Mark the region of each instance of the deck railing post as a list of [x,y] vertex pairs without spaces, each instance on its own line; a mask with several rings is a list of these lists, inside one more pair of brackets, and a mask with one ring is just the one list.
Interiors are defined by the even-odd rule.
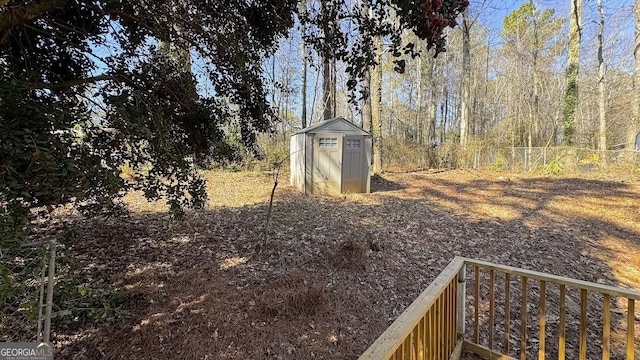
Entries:
[[466,264],[463,264],[460,269],[458,275],[457,298],[456,310],[457,318],[457,332],[462,340],[465,333],[465,315],[466,287]]

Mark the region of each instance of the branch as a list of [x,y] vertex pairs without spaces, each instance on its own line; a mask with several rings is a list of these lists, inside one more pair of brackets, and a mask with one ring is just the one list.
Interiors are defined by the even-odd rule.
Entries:
[[268,209],[266,222],[264,228],[265,241],[268,236],[269,232],[269,228],[271,220],[272,215],[273,203],[275,193],[278,183],[278,178],[280,173],[281,167],[284,162],[288,157],[286,157],[275,165],[276,170],[273,175],[274,185],[271,192]]
[[122,19],[126,19],[133,22],[137,24],[143,28],[153,33],[155,32],[155,29],[150,25],[139,17],[129,14],[125,12],[112,9],[104,9],[96,6],[91,9],[102,14],[111,16],[112,17],[119,17]]
[[10,0],[0,0],[0,6],[4,6],[6,8],[0,14],[0,43],[5,41],[12,27],[28,22],[37,18],[50,11],[63,5],[66,0],[38,0],[29,2],[25,4],[17,5],[7,6]]
[[100,81],[113,80],[117,78],[120,79],[120,77],[109,75],[104,74],[86,78],[82,78],[72,79],[62,83],[55,83],[35,82],[31,84],[31,89],[48,89],[53,90],[91,83],[99,82]]

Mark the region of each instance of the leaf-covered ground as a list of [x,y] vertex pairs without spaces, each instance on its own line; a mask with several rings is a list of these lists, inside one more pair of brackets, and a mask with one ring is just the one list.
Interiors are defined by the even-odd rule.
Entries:
[[[435,173],[423,172],[387,175],[373,179],[372,194],[351,194],[334,197],[306,196],[287,185],[288,179],[283,175],[277,190],[269,236],[263,234],[268,199],[273,183],[269,175],[253,173],[207,172],[210,199],[206,210],[188,213],[184,220],[171,224],[161,204],[148,204],[136,193],[127,198],[133,212],[124,219],[80,220],[77,244],[71,250],[79,259],[89,280],[122,288],[135,299],[126,306],[130,316],[124,324],[94,325],[88,322],[54,326],[55,338],[60,349],[56,359],[162,359],[355,359],[417,297],[452,259],[458,255],[627,288],[640,288],[640,183],[636,180],[565,177],[540,177],[460,170]],[[626,304],[613,300],[614,314],[626,312]],[[535,328],[531,330],[530,352],[536,352]],[[590,352],[599,350],[595,333]],[[557,319],[550,315],[547,324],[552,329]],[[597,310],[590,312],[597,324]]]

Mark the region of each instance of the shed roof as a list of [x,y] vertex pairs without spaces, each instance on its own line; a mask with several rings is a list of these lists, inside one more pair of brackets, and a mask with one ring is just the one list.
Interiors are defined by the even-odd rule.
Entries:
[[327,119],[320,122],[314,125],[305,128],[299,131],[294,134],[309,133],[332,132],[336,132],[353,134],[360,135],[367,135],[371,136],[371,134],[343,118],[341,117],[337,117],[335,118]]

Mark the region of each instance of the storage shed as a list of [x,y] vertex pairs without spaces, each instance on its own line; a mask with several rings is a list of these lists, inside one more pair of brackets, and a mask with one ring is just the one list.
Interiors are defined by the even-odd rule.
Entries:
[[343,118],[331,118],[292,134],[290,149],[291,178],[289,182],[306,194],[370,193],[370,170],[372,146],[372,135]]

